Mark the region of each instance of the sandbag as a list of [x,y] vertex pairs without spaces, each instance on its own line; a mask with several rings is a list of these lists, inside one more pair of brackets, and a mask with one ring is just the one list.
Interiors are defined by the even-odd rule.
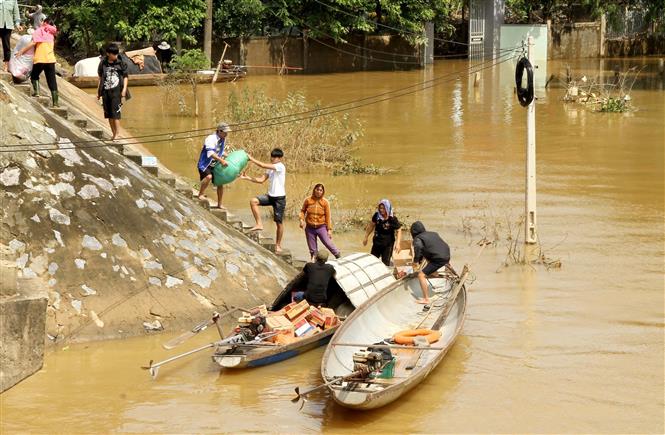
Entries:
[[29,35],[22,35],[19,39],[12,53],[8,67],[9,71],[18,83],[28,80],[33,66],[34,48],[30,49],[21,56],[15,56],[16,53],[22,49],[32,41],[32,37]]
[[215,186],[219,186],[230,183],[236,179],[245,168],[249,160],[249,158],[246,152],[242,150],[238,150],[230,153],[225,159],[228,165],[225,167],[218,163],[213,169],[213,183]]

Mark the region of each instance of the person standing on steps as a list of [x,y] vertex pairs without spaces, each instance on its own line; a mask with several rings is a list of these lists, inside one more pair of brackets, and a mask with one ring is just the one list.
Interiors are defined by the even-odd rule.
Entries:
[[335,245],[332,240],[332,230],[330,204],[324,197],[325,192],[325,188],[322,183],[318,183],[314,187],[311,197],[306,198],[299,214],[300,222],[300,228],[305,230],[306,239],[311,259],[313,259],[318,250],[317,241],[317,237],[323,244],[336,258],[340,258],[340,251]]
[[51,95],[53,108],[59,106],[59,100],[57,83],[55,67],[56,61],[54,50],[55,35],[57,34],[57,29],[50,18],[45,18],[42,22],[40,27],[33,32],[32,37],[32,42],[23,47],[22,49],[16,52],[15,56],[19,57],[34,47],[33,66],[30,77],[33,88],[33,96],[39,96],[40,92],[39,85],[39,78],[43,70]]
[[0,36],[3,52],[3,71],[8,71],[8,66],[11,51],[10,42],[11,33],[15,29],[20,33],[23,29],[21,24],[19,8],[17,0],[0,0]]
[[363,240],[363,246],[367,245],[369,235],[374,232],[371,254],[380,259],[386,266],[390,266],[390,263],[393,252],[399,250],[399,246],[401,241],[401,224],[398,219],[394,216],[391,204],[388,199],[382,199],[378,205],[377,210],[372,216],[371,220],[367,226],[365,236]]
[[418,277],[421,288],[424,297],[416,302],[420,303],[427,304],[430,302],[428,295],[428,286],[427,277],[432,275],[438,270],[448,264],[450,260],[450,249],[448,244],[435,232],[426,230],[424,224],[419,221],[415,221],[411,226],[410,230],[414,252],[413,264],[415,265],[422,262],[423,260],[427,260],[427,265],[418,272]]
[[108,119],[112,134],[111,140],[115,140],[117,136],[120,127],[121,109],[127,95],[128,78],[127,65],[119,57],[119,48],[116,44],[112,43],[106,47],[106,57],[101,60],[98,67],[98,75],[99,79],[98,83],[97,100],[102,99],[102,103],[104,111],[104,117]]
[[[228,124],[222,122],[218,124],[216,132],[206,137],[200,155],[197,166],[199,173],[201,183],[198,198],[201,200],[205,199],[205,191],[213,179],[213,170],[216,164],[218,163],[225,167],[228,165],[224,157],[226,157],[225,146],[225,140],[231,129]],[[217,187],[217,208],[222,209],[226,209],[222,206],[223,192],[224,194],[223,184]]]
[[284,155],[283,151],[279,148],[274,148],[270,153],[271,163],[264,163],[254,159],[250,154],[249,161],[266,170],[265,174],[260,177],[248,177],[244,171],[239,178],[260,184],[269,179],[269,188],[267,194],[257,196],[250,200],[250,207],[255,220],[255,225],[249,231],[259,231],[263,229],[259,206],[272,206],[273,210],[273,219],[276,225],[276,230],[275,253],[281,253],[282,249],[281,244],[284,230],[283,223],[283,218],[286,205],[285,180],[286,174],[286,167],[281,161]]

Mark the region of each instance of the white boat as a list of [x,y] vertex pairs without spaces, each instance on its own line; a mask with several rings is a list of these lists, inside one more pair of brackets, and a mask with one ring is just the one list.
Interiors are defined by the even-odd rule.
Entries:
[[[442,360],[455,341],[463,326],[467,297],[464,281],[468,272],[466,266],[460,278],[448,270],[438,278],[430,278],[432,298],[429,308],[415,301],[422,296],[417,277],[413,276],[400,280],[381,291],[352,313],[337,331],[328,346],[322,360],[322,376],[335,401],[345,407],[359,409],[371,409],[383,406],[395,400],[416,386],[427,377]],[[353,359],[366,350],[378,352],[390,350],[391,366],[392,376],[379,376],[387,367],[388,361],[381,365],[382,369],[369,374],[352,375],[360,366]],[[436,342],[420,345],[402,345],[386,342],[401,330],[430,329],[442,333]],[[381,345],[370,346],[377,343]]]

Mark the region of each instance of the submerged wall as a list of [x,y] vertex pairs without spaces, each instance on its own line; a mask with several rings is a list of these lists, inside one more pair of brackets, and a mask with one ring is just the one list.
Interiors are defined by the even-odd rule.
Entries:
[[[248,71],[250,75],[276,74],[283,65],[303,69],[287,71],[290,73],[326,73],[380,70],[403,70],[423,67],[423,47],[415,47],[401,37],[392,35],[351,35],[346,38],[347,44],[323,37],[312,38],[292,37],[258,37],[225,39],[230,44],[225,54],[225,59],[231,59],[236,65],[249,65]],[[215,41],[213,48],[213,64],[218,61],[224,49],[224,41]]]
[[46,297],[31,298],[26,296],[18,299],[0,300],[0,392],[7,390],[22,380],[38,371],[42,367],[45,343],[45,325],[47,301]]

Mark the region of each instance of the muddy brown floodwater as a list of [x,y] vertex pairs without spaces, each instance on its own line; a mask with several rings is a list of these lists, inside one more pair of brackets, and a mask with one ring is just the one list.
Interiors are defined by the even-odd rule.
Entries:
[[[163,369],[155,382],[139,366],[171,355],[159,347],[170,335],[74,346],[48,353],[43,370],[1,396],[2,433],[53,432],[319,432],[608,432],[664,433],[664,191],[665,95],[656,60],[632,59],[570,62],[574,75],[611,76],[614,66],[645,66],[631,94],[637,111],[626,114],[601,114],[561,101],[564,89],[539,90],[537,103],[538,231],[546,255],[563,263],[561,268],[501,266],[506,257],[508,225],[523,211],[525,112],[512,94],[512,66],[505,65],[484,72],[478,88],[466,76],[414,94],[351,112],[366,124],[356,155],[365,162],[396,169],[383,176],[322,176],[316,179],[308,174],[289,174],[288,193],[300,195],[311,182],[322,180],[336,197],[335,209],[353,208],[358,200],[370,205],[387,196],[393,201],[398,215],[408,220],[421,219],[427,227],[439,231],[452,247],[454,266],[474,258],[484,224],[502,223],[498,230],[503,242],[485,251],[473,267],[476,279],[470,289],[467,319],[462,334],[444,361],[418,388],[391,405],[372,412],[352,412],[335,405],[326,392],[313,397],[300,412],[289,400],[295,386],[320,383],[321,349],[273,366],[239,372],[219,372],[204,353]],[[134,135],[212,126],[212,109],[223,104],[230,89],[262,87],[276,98],[297,90],[327,105],[376,94],[468,67],[465,61],[442,61],[426,71],[337,74],[316,76],[250,77],[240,83],[201,87],[202,115],[198,121],[179,115],[176,106],[164,105],[156,88],[133,88],[134,99],[123,108],[124,124]],[[150,150],[171,169],[194,178],[199,141],[150,145]],[[225,203],[248,219],[247,198],[261,190],[255,185],[236,183],[226,194]],[[301,257],[306,255],[305,241],[295,222],[287,223],[285,245]],[[334,236],[344,252],[363,250],[361,230]],[[563,73],[566,63],[548,62],[547,75]],[[182,347],[190,348],[215,338],[212,332]]]

